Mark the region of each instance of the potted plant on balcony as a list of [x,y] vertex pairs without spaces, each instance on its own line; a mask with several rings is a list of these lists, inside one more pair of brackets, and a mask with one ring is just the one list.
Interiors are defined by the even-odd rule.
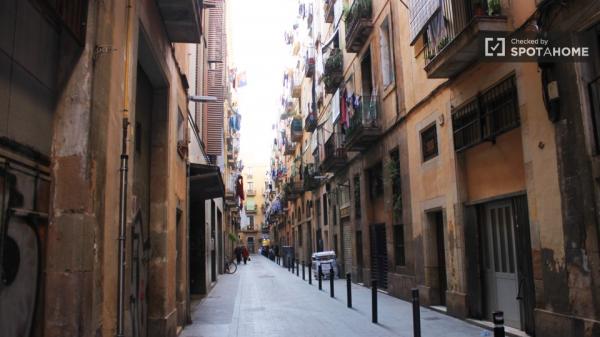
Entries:
[[496,16],[501,14],[501,5],[500,0],[488,0],[488,15],[492,16]]
[[329,56],[325,63],[324,72],[322,79],[325,85],[326,92],[330,93],[334,92],[337,87],[343,78],[342,70],[343,64],[343,56],[341,50],[338,48],[336,48],[331,51]]
[[477,2],[479,3],[475,3],[473,8],[474,14],[476,17],[486,16],[486,12],[481,2]]

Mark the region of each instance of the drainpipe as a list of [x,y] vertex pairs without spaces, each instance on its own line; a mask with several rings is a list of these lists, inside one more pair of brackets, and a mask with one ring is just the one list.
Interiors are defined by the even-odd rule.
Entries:
[[119,198],[119,221],[118,254],[118,277],[117,306],[116,337],[125,337],[124,332],[124,308],[125,296],[124,292],[125,284],[125,269],[126,265],[125,260],[126,230],[127,193],[128,177],[128,155],[127,148],[129,120],[129,88],[130,54],[131,28],[131,2],[128,0],[126,8],[126,22],[125,59],[124,84],[123,106],[122,139],[122,150],[120,158],[120,175]]

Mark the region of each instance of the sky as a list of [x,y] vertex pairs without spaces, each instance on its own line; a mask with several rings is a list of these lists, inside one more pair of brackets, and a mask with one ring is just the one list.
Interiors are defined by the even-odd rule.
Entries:
[[264,165],[269,167],[272,146],[275,133],[271,126],[277,121],[282,89],[282,80],[283,72],[290,63],[291,58],[289,48],[284,41],[284,32],[291,29],[297,14],[297,2],[293,0],[231,0],[230,12],[232,23],[230,34],[232,43],[230,55],[238,71],[247,71],[247,86],[238,89],[238,103],[239,111],[242,116],[240,147],[240,157],[245,167]]

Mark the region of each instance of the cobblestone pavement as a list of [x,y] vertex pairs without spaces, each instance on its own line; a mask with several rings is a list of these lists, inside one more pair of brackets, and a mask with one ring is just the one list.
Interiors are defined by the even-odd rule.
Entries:
[[[328,289],[329,281],[323,281],[323,291],[319,291],[315,280],[311,286],[307,281],[303,281],[301,271],[299,277],[262,256],[254,256],[247,265],[240,265],[234,275],[223,275],[208,296],[192,305],[192,323],[183,330],[182,337],[222,337],[283,336],[287,337],[338,336],[348,337],[357,336],[412,336],[412,304],[378,292],[379,312],[379,324],[371,323],[371,290],[359,285],[352,285],[353,309],[346,308],[346,293],[345,280],[335,280],[335,298],[330,298]],[[479,336],[490,335],[487,331],[465,322],[425,308],[421,308],[422,337],[439,337]]]

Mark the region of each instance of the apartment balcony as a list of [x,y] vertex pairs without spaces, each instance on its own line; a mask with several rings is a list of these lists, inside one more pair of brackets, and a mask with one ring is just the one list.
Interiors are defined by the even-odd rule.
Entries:
[[325,61],[323,77],[322,77],[325,87],[325,91],[330,94],[335,92],[339,87],[344,78],[343,71],[343,56],[341,50],[338,48],[333,48],[329,53],[329,55]]
[[373,30],[373,26],[371,18],[372,16],[372,0],[355,0],[348,11],[345,19],[346,25],[346,51],[350,53],[355,53],[359,52],[365,44]]
[[291,181],[286,184],[285,189],[285,193],[288,200],[293,201],[297,199],[301,196],[304,191],[304,186],[302,181],[297,180],[295,181]]
[[324,156],[320,166],[322,172],[335,172],[339,170],[347,165],[347,154],[346,150],[338,139],[337,135],[334,132],[326,142],[324,146]]
[[304,130],[311,133],[315,130],[318,124],[318,119],[316,113],[312,112],[310,113],[309,113],[305,119],[304,126]]
[[247,189],[246,194],[249,198],[250,197],[256,196],[256,190],[254,189]]
[[346,135],[345,147],[349,151],[361,151],[365,150],[371,145],[377,141],[381,135],[382,131],[379,120],[379,112],[380,112],[378,96],[362,96],[358,108],[356,108],[353,115],[350,120],[350,125]]
[[438,34],[431,34],[434,30],[425,33],[427,37],[425,48],[425,70],[429,78],[450,78],[459,74],[479,59],[480,55],[479,41],[481,36],[488,33],[508,32],[509,28],[507,17],[501,15],[501,8],[475,8],[472,1],[459,1],[443,0],[442,4],[444,13],[444,19],[448,22],[444,29],[438,29]]
[[284,155],[287,156],[291,156],[295,154],[296,147],[296,143],[287,143],[285,146],[284,151]]
[[335,1],[337,0],[324,0],[324,14],[325,22],[328,23],[333,23],[334,15],[334,9]]
[[[200,23],[201,19],[199,13],[201,13],[202,1],[196,0],[156,0],[166,32],[169,37],[170,42],[191,43],[201,43],[202,37],[201,27]],[[70,3],[70,1],[64,1],[61,3]]]
[[313,47],[308,47],[305,53],[304,60],[304,73],[305,77],[311,77],[314,75],[315,69],[316,60],[315,53],[315,48]]
[[316,178],[320,173],[314,164],[309,164],[305,166],[304,174],[303,178],[304,188],[305,191],[309,191],[317,189],[320,185],[320,180]]
[[301,97],[302,89],[302,76],[297,72],[295,72],[292,81],[292,85],[291,96],[295,98],[299,98]]
[[303,132],[302,123],[302,119],[298,118],[294,118],[291,123],[290,127],[290,131],[291,139],[294,142],[298,142],[302,141]]

